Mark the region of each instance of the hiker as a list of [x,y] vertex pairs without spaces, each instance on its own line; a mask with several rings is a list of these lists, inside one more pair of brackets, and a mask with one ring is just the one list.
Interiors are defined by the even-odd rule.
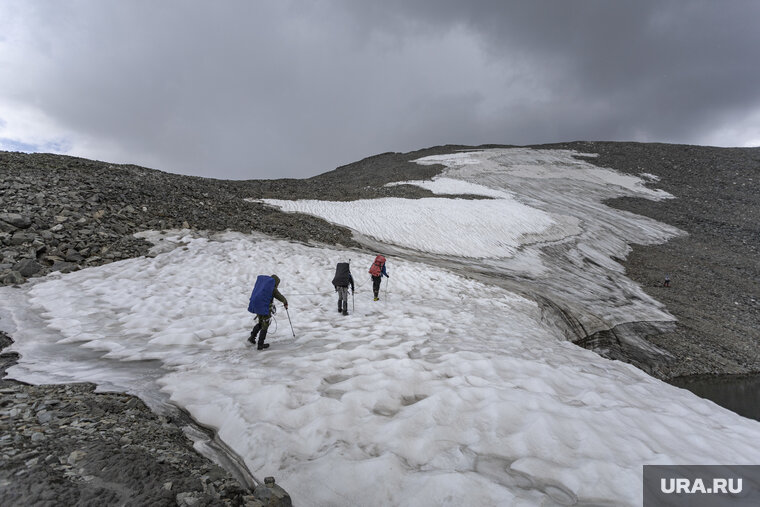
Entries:
[[663,285],[663,287],[670,287],[670,279],[669,275],[665,275],[665,279]]
[[350,283],[352,295],[354,292],[354,282],[350,271],[350,267],[349,263],[337,263],[336,270],[334,278],[332,282],[338,295],[338,312],[342,312],[344,316],[348,315],[348,287]]
[[251,344],[255,344],[257,334],[258,338],[257,350],[264,350],[270,346],[265,341],[271,317],[276,311],[273,300],[276,299],[282,302],[286,310],[288,309],[288,303],[286,298],[281,294],[277,288],[280,282],[279,277],[274,274],[270,276],[262,275],[258,276],[252,292],[249,304],[248,311],[255,314],[258,320],[252,331],[248,340]]
[[373,284],[374,301],[379,301],[379,293],[381,282],[382,275],[388,277],[389,279],[389,275],[387,274],[385,265],[386,259],[383,255],[378,255],[375,259],[369,270],[372,278]]

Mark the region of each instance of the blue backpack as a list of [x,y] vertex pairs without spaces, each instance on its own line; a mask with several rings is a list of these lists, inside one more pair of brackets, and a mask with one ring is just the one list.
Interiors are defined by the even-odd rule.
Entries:
[[273,293],[275,289],[275,280],[271,276],[259,275],[256,280],[253,290],[251,294],[248,308],[248,312],[260,315],[269,315],[270,311],[270,306],[273,299]]

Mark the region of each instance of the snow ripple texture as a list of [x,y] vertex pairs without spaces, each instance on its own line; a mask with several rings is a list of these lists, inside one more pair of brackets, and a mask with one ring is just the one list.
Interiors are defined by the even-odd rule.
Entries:
[[[2,288],[3,306],[13,295],[17,312],[23,307],[35,320],[16,313],[14,336],[22,362],[9,373],[44,371],[56,378],[78,375],[76,370],[53,371],[58,363],[36,362],[33,351],[45,345],[89,349],[120,363],[151,359],[161,363],[163,375],[156,381],[175,404],[186,408],[198,421],[218,429],[220,437],[243,456],[255,476],[275,475],[299,505],[378,506],[593,504],[640,505],[642,464],[724,463],[749,464],[760,462],[760,424],[649,377],[630,365],[609,361],[558,338],[535,303],[499,287],[487,285],[429,265],[390,259],[391,287],[385,285],[379,302],[372,302],[367,270],[373,258],[357,258],[357,253],[229,233],[214,240],[179,235],[154,238],[165,250],[154,258],[138,258],[53,277],[16,289]],[[279,274],[297,337],[292,336],[282,308],[267,351],[260,353],[245,343],[253,319],[244,311],[256,275]],[[356,309],[347,317],[338,314],[330,282],[336,262],[351,259],[357,284]]]

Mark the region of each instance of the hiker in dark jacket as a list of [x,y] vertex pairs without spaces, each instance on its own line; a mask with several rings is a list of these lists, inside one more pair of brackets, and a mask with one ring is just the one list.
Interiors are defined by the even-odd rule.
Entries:
[[352,295],[354,291],[354,282],[350,271],[350,267],[349,263],[338,263],[336,267],[336,272],[332,283],[338,293],[338,312],[342,312],[343,315],[348,315],[348,286],[350,285]]
[[275,282],[272,298],[269,303],[269,313],[265,315],[256,313],[256,316],[258,321],[252,331],[248,340],[252,344],[256,343],[256,337],[258,333],[258,340],[257,349],[262,350],[267,348],[270,346],[265,341],[271,317],[275,313],[274,298],[282,302],[286,310],[288,309],[288,303],[286,298],[281,294],[277,288],[280,282],[279,276],[271,275]]
[[389,275],[387,274],[385,265],[386,259],[383,255],[378,255],[369,270],[372,278],[373,284],[374,301],[379,301],[379,293],[381,282],[382,275],[388,277],[389,279]]

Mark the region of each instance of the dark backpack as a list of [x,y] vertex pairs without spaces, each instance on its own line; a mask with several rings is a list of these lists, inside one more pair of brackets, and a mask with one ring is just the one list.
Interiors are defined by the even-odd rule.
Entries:
[[270,311],[270,306],[273,299],[273,294],[276,284],[275,280],[271,276],[259,275],[256,280],[254,287],[251,294],[248,308],[248,312],[260,315],[269,315]]
[[336,287],[340,286],[347,287],[350,283],[350,267],[348,263],[337,263],[335,275],[331,283]]
[[369,270],[369,273],[374,277],[381,276],[382,270],[383,265],[385,264],[386,260],[382,255],[378,255]]

